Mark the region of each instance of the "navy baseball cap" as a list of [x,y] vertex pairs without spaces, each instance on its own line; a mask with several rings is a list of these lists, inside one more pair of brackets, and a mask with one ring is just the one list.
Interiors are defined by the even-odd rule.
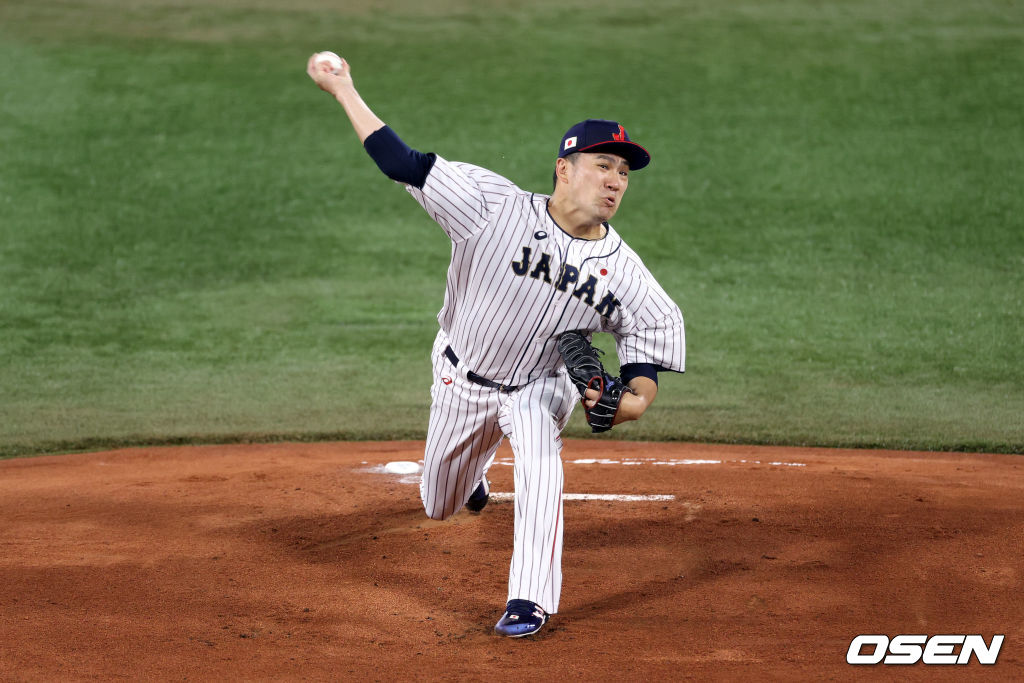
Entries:
[[618,155],[626,159],[631,170],[637,170],[649,165],[650,155],[643,147],[631,140],[622,125],[614,121],[599,119],[589,119],[573,125],[563,136],[557,157],[561,158],[576,152],[590,152],[607,151]]

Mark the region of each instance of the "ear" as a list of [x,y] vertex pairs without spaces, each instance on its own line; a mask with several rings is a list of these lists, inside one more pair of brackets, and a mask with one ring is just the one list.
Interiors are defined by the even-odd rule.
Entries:
[[565,158],[556,158],[555,177],[556,185],[560,183],[568,183],[569,168],[572,164]]

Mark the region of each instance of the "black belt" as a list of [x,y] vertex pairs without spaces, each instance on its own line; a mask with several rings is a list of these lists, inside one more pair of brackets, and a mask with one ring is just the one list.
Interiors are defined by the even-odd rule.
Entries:
[[[466,376],[470,381],[481,386],[496,389],[501,392],[508,393],[514,392],[520,388],[519,386],[510,386],[494,382],[479,375],[471,371],[467,371]],[[444,354],[452,364],[454,366],[458,367],[460,361],[450,346],[446,346]]]

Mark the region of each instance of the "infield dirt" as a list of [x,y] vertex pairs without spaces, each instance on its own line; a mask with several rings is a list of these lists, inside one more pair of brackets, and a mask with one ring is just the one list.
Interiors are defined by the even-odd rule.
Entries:
[[[1020,623],[1024,623],[1021,553],[1024,536],[1024,462],[1019,456],[567,441],[563,454],[567,493],[669,495],[671,501],[568,501],[565,505],[565,581],[560,611],[536,638],[502,639],[491,631],[504,605],[512,532],[512,503],[494,501],[478,516],[463,511],[444,523],[423,516],[415,477],[383,473],[386,462],[421,459],[422,445],[415,442],[246,445],[128,450],[0,461],[0,582],[0,677],[6,680],[128,679],[481,680],[520,674],[557,679],[824,679],[871,678],[1020,680],[1023,675]],[[862,633],[1006,634],[996,666],[850,667],[844,658],[852,638]],[[494,491],[512,491],[511,451],[503,446],[491,477]]]

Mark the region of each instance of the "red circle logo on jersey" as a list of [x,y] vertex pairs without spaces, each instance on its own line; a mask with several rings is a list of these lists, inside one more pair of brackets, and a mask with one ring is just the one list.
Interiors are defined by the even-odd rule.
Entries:
[[452,384],[453,380],[451,377],[441,377],[443,384],[448,385]]
[[608,272],[608,270],[604,268],[603,268],[599,271],[601,276],[607,276]]

